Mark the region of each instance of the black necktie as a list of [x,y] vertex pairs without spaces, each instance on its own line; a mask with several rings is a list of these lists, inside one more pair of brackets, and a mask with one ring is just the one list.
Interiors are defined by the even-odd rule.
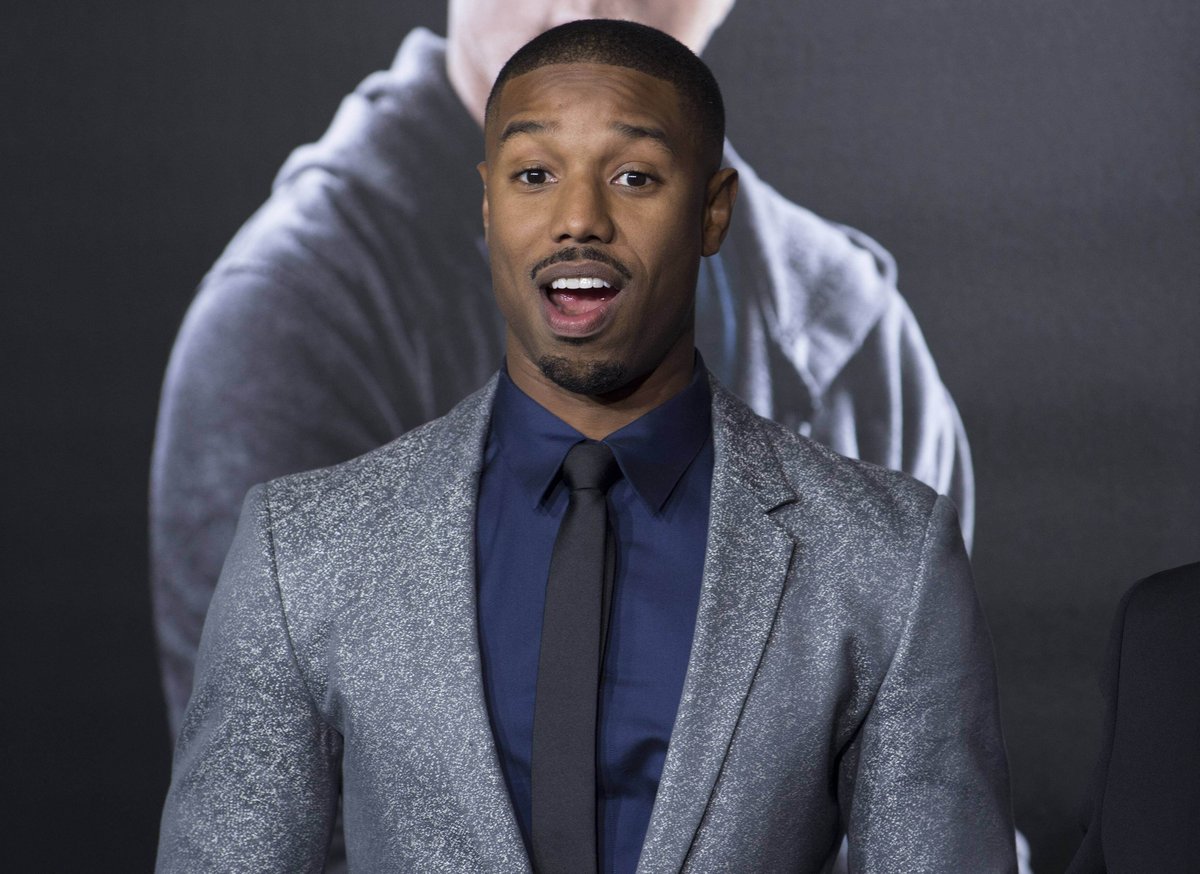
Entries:
[[574,445],[562,464],[562,477],[571,494],[554,546],[546,591],[534,713],[531,772],[533,864],[537,874],[593,874],[597,871],[595,746],[598,691],[612,564],[611,541],[607,536],[607,490],[622,475],[610,449],[602,443],[588,442]]

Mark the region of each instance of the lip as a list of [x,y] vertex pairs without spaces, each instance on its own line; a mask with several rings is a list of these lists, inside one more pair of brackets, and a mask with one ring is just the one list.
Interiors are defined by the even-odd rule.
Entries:
[[626,283],[626,278],[613,267],[602,262],[591,260],[576,260],[565,262],[561,262],[548,266],[537,274],[535,282],[544,293],[555,280],[566,278],[599,277],[608,283],[615,295],[623,289]]
[[[599,333],[613,320],[626,279],[614,268],[599,261],[582,260],[554,264],[539,272],[536,279],[541,299],[543,319],[553,334],[564,339],[582,340]],[[610,288],[599,290],[572,290],[551,292],[550,284],[559,279],[597,277],[608,283]],[[567,312],[556,303],[555,297],[571,299],[596,298],[602,294],[609,295],[606,300],[594,302],[581,312]]]

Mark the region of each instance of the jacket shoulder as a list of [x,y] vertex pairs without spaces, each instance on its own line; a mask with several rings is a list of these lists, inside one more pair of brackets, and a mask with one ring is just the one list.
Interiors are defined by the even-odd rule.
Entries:
[[[1116,685],[1119,671],[1121,682],[1133,680],[1141,682],[1152,676],[1158,679],[1171,675],[1171,667],[1194,664],[1200,656],[1200,640],[1194,632],[1200,620],[1200,562],[1156,573],[1137,582],[1127,591],[1117,611],[1112,646],[1118,647],[1119,655],[1111,670],[1110,680]],[[1170,695],[1168,686],[1161,690],[1167,698],[1178,700],[1179,695]],[[1200,696],[1195,703],[1200,713]]]
[[429,499],[432,487],[478,474],[495,387],[494,377],[486,385],[456,405],[449,413],[422,425],[369,452],[336,465],[288,475],[268,482],[263,488],[275,529],[290,519],[309,525],[339,517],[358,518],[380,508],[396,509],[411,508]]
[[1164,613],[1175,614],[1180,610],[1188,610],[1194,621],[1200,617],[1200,561],[1156,573],[1137,582],[1130,589],[1127,596],[1126,613]]
[[757,414],[718,384],[714,389],[714,431],[737,435],[726,438],[727,452],[740,459],[740,467],[751,472],[761,484],[774,477],[799,500],[815,507],[831,519],[876,521],[888,529],[918,525],[923,532],[939,496],[933,489],[905,473],[839,454],[833,450]]

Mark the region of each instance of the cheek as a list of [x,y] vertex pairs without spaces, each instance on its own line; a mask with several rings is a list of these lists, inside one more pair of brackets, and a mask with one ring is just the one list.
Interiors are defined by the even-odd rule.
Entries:
[[692,268],[692,263],[699,259],[702,246],[702,228],[700,222],[689,215],[676,213],[666,217],[651,229],[653,241],[658,253],[654,256],[660,261],[660,272],[671,277],[686,275]]
[[522,310],[519,305],[519,295],[514,292],[511,282],[498,275],[493,288],[494,296],[497,308],[504,321],[510,328],[519,327],[522,322]]
[[505,195],[495,195],[489,205],[489,245],[500,250],[511,260],[518,260],[529,251],[536,232],[536,215],[531,215],[528,209],[522,209],[522,204]]

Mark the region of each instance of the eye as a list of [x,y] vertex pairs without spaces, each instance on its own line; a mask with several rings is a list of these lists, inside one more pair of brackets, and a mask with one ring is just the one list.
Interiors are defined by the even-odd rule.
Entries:
[[654,181],[650,175],[646,173],[637,171],[623,171],[615,177],[614,183],[621,186],[636,188],[642,188],[647,186]]
[[516,178],[520,181],[528,185],[539,186],[545,184],[550,181],[550,175],[545,169],[538,167],[530,167],[521,171],[516,174]]

